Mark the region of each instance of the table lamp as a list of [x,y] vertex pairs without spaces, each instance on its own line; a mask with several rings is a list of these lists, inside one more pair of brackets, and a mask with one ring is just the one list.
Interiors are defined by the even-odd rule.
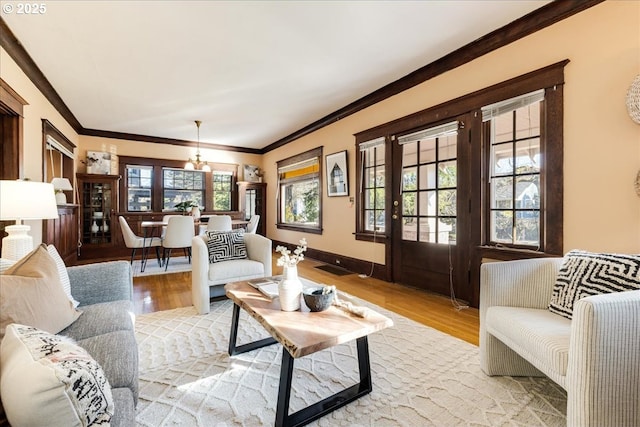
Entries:
[[67,199],[65,193],[62,191],[69,191],[73,190],[73,188],[69,180],[70,179],[57,177],[52,179],[51,183],[53,186],[55,191],[55,195],[56,203],[59,205],[67,204]]
[[53,185],[49,183],[15,180],[17,181],[0,180],[0,220],[15,220],[16,224],[4,228],[8,235],[2,239],[2,258],[13,260],[18,260],[33,250],[33,239],[28,233],[30,226],[22,224],[23,220],[57,219],[58,215]]

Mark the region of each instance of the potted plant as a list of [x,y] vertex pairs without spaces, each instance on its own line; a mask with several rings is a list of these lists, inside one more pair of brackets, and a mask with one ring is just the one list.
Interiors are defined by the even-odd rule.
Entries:
[[188,212],[194,207],[198,207],[198,205],[194,202],[190,200],[189,200],[178,203],[174,206],[178,212],[184,213]]

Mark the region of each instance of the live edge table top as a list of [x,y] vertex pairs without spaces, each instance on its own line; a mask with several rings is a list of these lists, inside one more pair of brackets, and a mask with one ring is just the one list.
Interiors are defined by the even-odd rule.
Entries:
[[[242,281],[225,284],[226,294],[232,301],[258,321],[289,353],[294,358],[302,357],[327,348],[354,340],[394,325],[392,320],[372,310],[367,309],[367,316],[363,318],[335,306],[321,312],[311,312],[301,298],[301,310],[291,312],[281,311],[278,298],[271,300],[246,282]],[[349,297],[338,292],[339,298],[345,299]]]

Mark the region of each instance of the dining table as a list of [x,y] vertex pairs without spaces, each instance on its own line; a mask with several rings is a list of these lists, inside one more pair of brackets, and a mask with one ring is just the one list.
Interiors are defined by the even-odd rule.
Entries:
[[[161,232],[162,228],[167,226],[169,222],[161,221],[143,221],[139,224],[142,230],[143,241],[141,265],[141,273],[145,269],[151,242],[154,237],[161,237]],[[197,235],[204,233],[206,231],[207,223],[203,221],[194,221],[194,233]],[[245,227],[249,222],[248,220],[238,219],[232,219],[232,228],[235,229]],[[160,229],[160,233],[156,232]]]

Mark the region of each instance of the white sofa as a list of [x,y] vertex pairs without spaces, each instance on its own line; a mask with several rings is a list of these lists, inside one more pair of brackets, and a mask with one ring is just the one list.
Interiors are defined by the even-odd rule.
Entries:
[[244,233],[244,239],[247,251],[247,259],[241,259],[210,263],[206,235],[196,236],[192,239],[192,295],[193,303],[200,314],[210,313],[210,298],[225,296],[224,285],[230,282],[250,279],[272,275],[272,244],[271,240],[261,235]]
[[562,263],[562,257],[486,263],[481,268],[480,311],[480,354],[482,370],[489,375],[530,376],[547,376],[567,391],[567,426],[596,426],[640,426],[640,291],[620,292],[586,297],[576,302],[571,320],[548,311],[548,307],[557,275]]

